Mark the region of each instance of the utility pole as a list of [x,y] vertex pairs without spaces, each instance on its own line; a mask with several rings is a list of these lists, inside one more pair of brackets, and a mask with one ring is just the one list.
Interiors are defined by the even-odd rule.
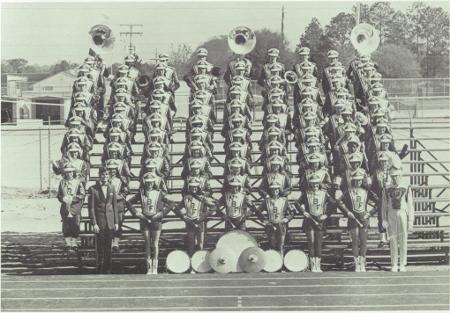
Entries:
[[281,24],[281,34],[282,42],[284,45],[284,21],[285,17],[284,4],[282,7]]
[[356,4],[356,24],[357,26],[360,22],[361,8],[361,4],[362,3],[358,2]]
[[134,44],[133,46],[132,39],[133,35],[141,35],[144,33],[142,32],[133,31],[133,28],[136,27],[143,27],[143,24],[120,24],[121,27],[129,27],[129,31],[120,32],[121,37],[122,35],[129,36],[129,42],[128,49],[130,54],[134,53],[136,50],[136,48]]

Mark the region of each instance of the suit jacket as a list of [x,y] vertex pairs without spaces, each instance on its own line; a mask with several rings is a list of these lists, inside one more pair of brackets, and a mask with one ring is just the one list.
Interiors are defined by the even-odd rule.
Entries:
[[115,189],[109,182],[107,185],[107,193],[108,194],[104,195],[101,184],[98,181],[94,186],[90,187],[90,194],[88,203],[91,222],[93,225],[97,224],[101,230],[108,229],[114,229],[114,224],[118,224],[119,219],[118,214],[117,201],[117,197]]

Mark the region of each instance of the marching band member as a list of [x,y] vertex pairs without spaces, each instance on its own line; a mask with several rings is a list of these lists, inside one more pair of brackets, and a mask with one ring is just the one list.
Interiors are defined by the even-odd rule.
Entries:
[[[245,192],[242,188],[242,182],[238,178],[234,177],[230,180],[229,180],[227,185],[230,189],[225,191],[223,196],[219,200],[217,206],[217,211],[222,217],[225,221],[225,231],[232,229],[246,230],[245,221],[252,213],[254,206],[249,196]],[[222,212],[221,209],[225,209],[225,212]]]
[[185,183],[181,193],[187,193],[189,189],[189,182],[194,180],[199,183],[198,189],[200,195],[211,196],[212,193],[209,181],[210,177],[202,170],[202,165],[203,165],[201,161],[197,159],[190,159],[189,162],[189,168],[190,170],[188,175],[185,179]]
[[85,196],[85,189],[84,184],[75,176],[75,168],[68,164],[63,169],[63,178],[59,183],[57,198],[61,202],[60,213],[62,221],[63,236],[65,240],[66,246],[69,250],[69,251],[78,249],[77,239],[80,231],[81,212]]
[[259,189],[259,194],[263,197],[269,197],[270,192],[270,186],[274,181],[278,184],[280,189],[279,192],[280,196],[287,197],[291,191],[291,180],[288,173],[285,172],[283,167],[283,158],[275,155],[268,160],[268,170],[263,177]]
[[375,205],[378,201],[378,196],[372,191],[362,187],[362,183],[366,173],[360,168],[358,171],[354,172],[351,178],[351,184],[345,192],[336,192],[335,197],[339,208],[345,215],[349,217],[348,222],[348,227],[350,231],[352,243],[352,249],[355,265],[355,272],[365,272],[367,246],[367,242],[369,223],[369,218],[376,213],[376,205],[373,209],[369,210],[368,205],[368,201],[372,201]]
[[[408,233],[413,232],[414,218],[414,209],[412,193],[409,185],[400,182],[401,176],[401,170],[394,167],[391,167],[390,174],[392,182],[384,189],[382,197],[382,211],[383,227],[386,228],[390,243],[391,265],[391,271],[396,273],[399,269],[402,273],[406,271],[407,259],[407,247]],[[400,267],[398,267],[398,259],[400,253]]]
[[234,60],[230,61],[228,65],[227,70],[224,75],[224,79],[225,83],[229,86],[231,85],[232,78],[236,75],[236,64],[239,63],[243,63],[244,65],[244,76],[248,78],[252,77],[251,76],[252,70],[252,62],[244,56],[238,55],[236,53],[236,56]]
[[388,243],[388,240],[386,230],[381,223],[383,222],[382,215],[382,197],[383,191],[391,182],[390,174],[389,173],[391,165],[389,161],[389,158],[386,152],[377,152],[377,165],[371,179],[372,180],[371,189],[378,197],[378,201],[376,205],[377,211],[378,224],[378,228],[380,235],[380,241],[378,247],[381,247]]
[[247,194],[249,194],[252,189],[249,178],[248,170],[246,170],[246,162],[241,159],[243,158],[235,158],[228,160],[224,169],[224,182],[223,186],[222,191],[225,192],[231,189],[228,183],[232,180],[240,181],[241,186],[241,190]]
[[278,62],[278,58],[280,53],[278,49],[274,48],[270,48],[268,51],[268,56],[269,60],[268,63],[264,64],[263,68],[262,68],[260,76],[257,82],[261,87],[266,88],[268,87],[268,82],[272,76],[271,73],[271,69],[275,64],[281,67],[279,74],[279,76],[284,76],[285,69],[284,64]]
[[70,143],[75,142],[79,144],[79,145],[82,149],[82,154],[81,158],[87,162],[90,162],[89,152],[92,150],[92,142],[90,142],[87,135],[80,132],[80,130],[76,128],[69,128],[69,129],[65,134],[61,146],[60,150],[63,155],[66,155],[68,151],[68,147]]
[[106,161],[106,168],[108,169],[110,178],[110,183],[113,188],[115,188],[116,193],[117,205],[118,219],[117,223],[118,225],[118,229],[114,231],[113,236],[112,248],[114,252],[119,252],[119,243],[122,233],[122,227],[124,212],[125,211],[126,197],[129,191],[128,186],[128,180],[124,180],[119,171],[121,165],[119,160],[111,159]]
[[[152,78],[152,82],[156,76],[165,76],[165,78],[169,80],[169,89],[174,99],[175,97],[175,92],[180,86],[180,82],[179,82],[177,74],[174,68],[168,65],[169,56],[165,53],[161,53],[158,57],[157,65],[157,69]],[[165,65],[164,66],[164,68],[159,68],[159,64]]]
[[[140,228],[145,240],[145,248],[147,263],[147,274],[158,274],[159,243],[159,240],[162,228],[162,220],[172,209],[174,205],[171,201],[167,199],[165,193],[157,188],[157,176],[151,173],[147,173],[142,178],[143,183],[139,190],[139,192],[131,197],[126,204],[132,214],[140,219]],[[133,205],[136,204],[140,204],[140,208],[136,209]]]
[[213,207],[216,207],[216,201],[211,198],[203,196],[199,194],[199,181],[194,177],[189,183],[189,188],[187,193],[183,194],[183,200],[174,208],[174,212],[185,222],[187,234],[187,247],[188,255],[191,257],[196,250],[202,250],[204,246],[207,220],[210,215],[214,213]]
[[124,62],[128,67],[129,68],[127,76],[133,81],[137,81],[140,75],[140,72],[138,68],[137,67],[139,58],[138,55],[134,54],[130,54],[124,58]]
[[303,222],[303,228],[307,235],[310,265],[311,272],[322,272],[321,267],[322,245],[323,234],[325,229],[325,221],[330,214],[330,207],[334,202],[334,201],[325,189],[321,189],[321,179],[318,175],[312,174],[308,179],[309,184],[306,190],[301,192],[299,199],[295,203],[295,207],[305,218]]
[[[269,238],[270,247],[279,251],[282,257],[284,254],[284,244],[287,231],[287,224],[292,220],[294,213],[290,207],[287,198],[281,195],[281,186],[277,181],[273,181],[269,186],[269,191],[268,196],[264,198],[262,204],[254,210],[260,220],[265,226],[266,232]],[[267,212],[266,217],[262,212]]]
[[313,76],[318,77],[319,77],[318,69],[317,68],[316,64],[312,62],[309,60],[310,54],[310,49],[307,47],[300,47],[298,50],[298,54],[300,58],[300,63],[294,65],[293,70],[297,75],[298,77],[302,77],[304,73],[305,72],[301,69],[307,66],[311,67],[310,71]]

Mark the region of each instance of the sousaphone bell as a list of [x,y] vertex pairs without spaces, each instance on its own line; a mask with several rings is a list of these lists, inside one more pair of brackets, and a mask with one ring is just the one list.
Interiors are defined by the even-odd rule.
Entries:
[[234,28],[229,32],[228,39],[228,44],[230,49],[234,52],[239,55],[243,55],[247,54],[253,50],[256,44],[256,37],[254,32],[249,28],[245,26],[239,26]]
[[95,52],[99,53],[108,51],[113,48],[115,39],[112,32],[111,28],[106,25],[102,24],[97,24],[92,26],[89,32],[94,46],[92,47]]
[[351,32],[350,39],[352,44],[357,51],[362,55],[370,56],[370,54],[376,50],[380,42],[380,38],[379,31],[375,29],[372,25],[365,23],[360,23],[353,28]]

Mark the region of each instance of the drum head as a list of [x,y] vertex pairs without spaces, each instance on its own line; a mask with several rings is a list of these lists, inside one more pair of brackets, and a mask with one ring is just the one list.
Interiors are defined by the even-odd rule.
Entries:
[[306,254],[303,251],[294,249],[295,250],[291,250],[285,254],[284,259],[284,264],[286,268],[287,269],[292,272],[298,272],[303,271],[307,268],[308,264],[308,258]]
[[238,259],[235,254],[233,250],[225,248],[217,248],[209,253],[208,260],[209,264],[214,271],[221,273],[227,273],[231,272],[236,266],[237,262],[238,264]]
[[283,265],[283,260],[280,253],[278,251],[271,249],[265,251],[265,265],[263,269],[266,272],[275,272],[280,271]]
[[209,256],[210,252],[205,250],[201,250],[196,252],[195,252],[191,258],[191,264],[192,268],[195,272],[202,273],[206,273],[211,271],[212,269],[210,265],[209,264]]
[[239,265],[245,272],[250,273],[255,273],[259,272],[264,268],[265,264],[265,252],[261,248],[257,247],[249,247],[242,252],[239,258]]
[[240,230],[235,230],[227,233],[221,236],[216,245],[216,248],[223,248],[230,249],[236,255],[236,259],[233,267],[231,271],[234,272],[241,272],[243,271],[239,264],[238,258],[244,250],[250,247],[258,247],[257,241],[248,233],[244,231]]
[[174,250],[168,254],[166,261],[166,267],[170,272],[177,273],[183,273],[187,272],[190,268],[191,265],[189,256],[186,252],[179,250]]

